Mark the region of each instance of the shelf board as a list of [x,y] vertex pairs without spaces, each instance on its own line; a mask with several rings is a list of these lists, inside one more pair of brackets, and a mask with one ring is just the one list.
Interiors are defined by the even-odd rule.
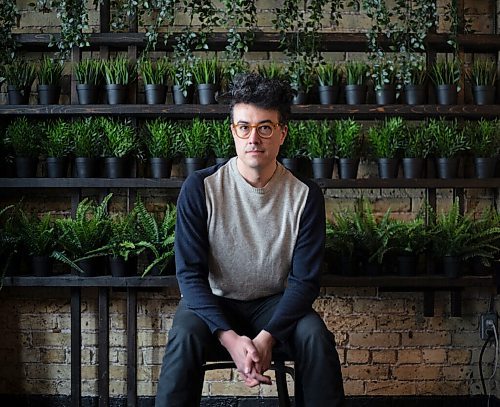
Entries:
[[[322,275],[321,282],[321,287],[374,287],[410,290],[450,290],[468,287],[494,287],[495,281],[493,276],[466,276],[458,278],[449,278],[441,276],[417,276],[411,277],[389,276],[352,276]],[[91,277],[82,277],[71,275],[58,275],[60,276],[41,277],[27,276],[5,277],[3,281],[3,286],[22,287],[127,287],[146,288],[177,287],[177,281],[175,276],[118,277],[107,276]]]
[[[143,178],[48,178],[37,177],[39,178],[0,178],[0,188],[31,188],[35,189],[42,188],[151,188],[180,189],[185,178],[168,178],[163,179]],[[409,189],[440,188],[444,189],[461,188],[500,188],[500,178],[479,179],[471,178],[441,179],[434,178],[424,179],[409,179],[399,178],[393,179],[366,178],[362,179],[317,179],[313,180],[322,188],[339,189],[347,188],[364,189],[405,188]]]
[[[500,105],[399,105],[357,105],[335,104],[333,105],[293,105],[291,111],[293,119],[337,119],[351,117],[360,120],[374,120],[392,116],[401,116],[407,119],[419,119],[444,116],[451,118],[478,119],[483,118],[497,118],[500,114]],[[178,105],[166,105],[127,104],[119,105],[98,104],[100,105],[0,105],[0,115],[9,116],[29,115],[34,116],[85,116],[94,115],[117,116],[132,116],[142,118],[151,118],[162,117],[172,119],[190,119],[197,117],[212,119],[225,119],[229,113],[229,105],[225,104],[201,105],[194,104]]]
[[[365,33],[321,32],[319,36],[320,51],[357,52],[368,52],[368,42]],[[145,47],[146,43],[145,33],[96,33],[89,36],[90,49],[95,49],[101,46],[107,46],[119,49],[125,49],[129,46]],[[495,34],[462,34],[457,37],[459,46],[466,52],[492,52],[500,49],[500,36]],[[280,51],[280,37],[279,33],[257,31],[254,40],[248,49],[251,51]],[[14,34],[15,39],[25,50],[36,50],[47,49],[52,34]],[[429,33],[425,41],[427,51],[451,52],[452,48],[448,43],[449,35],[444,33],[440,34]],[[227,44],[227,33],[211,33],[208,39],[208,46],[210,51],[223,51]],[[164,44],[160,32],[160,37],[157,46],[157,50],[172,50],[176,33],[172,33],[166,45]],[[390,44],[390,41],[383,39],[379,42],[386,50]],[[57,39],[59,34],[54,34]]]

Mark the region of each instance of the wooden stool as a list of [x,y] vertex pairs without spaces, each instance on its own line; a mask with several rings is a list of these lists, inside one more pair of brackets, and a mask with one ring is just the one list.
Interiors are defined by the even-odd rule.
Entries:
[[[285,361],[293,361],[293,358],[290,358],[280,353],[273,354],[272,363],[270,369],[275,371],[275,379],[278,395],[279,407],[290,407],[291,404],[286,381],[286,376],[287,372],[291,376],[295,384],[295,372],[294,368],[285,365]],[[205,363],[203,366],[203,373],[212,370],[232,368],[236,368],[235,364],[229,357],[228,352],[219,352],[215,355],[209,355],[206,362],[215,362],[213,363]]]

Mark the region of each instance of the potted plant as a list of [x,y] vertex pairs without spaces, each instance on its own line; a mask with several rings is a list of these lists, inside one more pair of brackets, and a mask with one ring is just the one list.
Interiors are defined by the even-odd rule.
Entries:
[[9,104],[13,105],[24,104],[29,104],[29,98],[31,87],[36,76],[36,68],[34,64],[23,59],[16,59],[9,64],[5,65],[4,69],[5,81],[7,82],[8,100]]
[[459,161],[459,154],[463,152],[469,148],[467,139],[462,128],[461,130],[456,121],[451,122],[447,122],[442,119],[441,120],[431,119],[428,123],[428,131],[433,137],[432,143],[434,147],[434,153],[437,158],[437,170],[439,178],[456,178],[458,173]]
[[211,147],[215,156],[216,164],[222,164],[228,161],[232,157],[236,155],[234,140],[231,133],[230,128],[229,117],[223,121],[217,120],[213,120],[208,123],[210,129],[209,133],[211,134]]
[[345,91],[346,103],[349,105],[362,104],[366,103],[366,81],[370,71],[370,67],[366,63],[359,61],[350,61],[344,65],[344,75],[346,82]]
[[467,74],[472,86],[472,91],[475,104],[482,105],[494,104],[496,89],[495,85],[497,74],[497,68],[495,62],[488,59],[476,59],[473,63],[472,67]]
[[29,215],[25,212],[21,210],[20,223],[20,235],[21,243],[31,261],[31,268],[35,276],[42,277],[50,275],[52,268],[52,259],[50,256],[56,247],[57,237],[55,224],[51,214],[46,214],[41,217],[34,215]]
[[379,178],[396,178],[398,173],[398,155],[400,151],[401,144],[405,133],[405,125],[402,117],[395,117],[387,119],[382,123],[370,127],[368,131],[368,137],[372,151],[378,161]]
[[14,152],[17,177],[36,177],[38,158],[40,151],[40,133],[37,125],[31,122],[25,117],[18,117],[8,125],[6,132],[6,141],[12,148]]
[[9,178],[15,176],[14,157],[14,153],[12,147],[7,140],[6,129],[2,126],[0,129],[0,158],[5,165],[0,166],[0,177],[7,177]]
[[288,133],[283,143],[280,148],[280,155],[282,164],[288,169],[293,172],[299,172],[299,159],[304,156],[307,136],[304,121],[290,121],[288,125]]
[[70,123],[58,118],[55,122],[47,123],[44,127],[44,138],[42,148],[42,152],[46,155],[47,169],[47,176],[51,178],[55,177],[59,178],[67,176],[68,160],[68,155],[73,152],[74,146],[74,140]]
[[334,143],[337,156],[339,161],[338,171],[340,179],[356,179],[359,165],[362,142],[361,133],[361,125],[352,119],[336,120],[334,127]]
[[193,68],[193,73],[197,87],[199,103],[202,105],[213,104],[217,103],[215,97],[221,82],[222,75],[221,66],[216,57],[197,60]]
[[171,73],[172,69],[172,65],[165,56],[154,61],[146,58],[141,58],[138,62],[138,70],[142,77],[144,83],[145,95],[147,104],[161,104],[165,103],[167,91],[167,83],[168,77]]
[[409,105],[418,105],[425,104],[426,100],[426,92],[427,72],[425,60],[420,58],[403,67],[403,78],[404,102]]
[[193,96],[193,65],[191,62],[184,60],[176,60],[173,69],[172,74],[172,79],[173,85],[172,89],[174,104],[178,105],[191,103]]
[[339,270],[336,274],[347,275],[352,275],[357,271],[353,257],[356,243],[355,238],[355,229],[353,219],[353,210],[344,210],[334,213],[333,223],[327,220],[327,226],[325,244],[325,257],[333,259],[334,263],[334,271]]
[[189,124],[189,122],[180,127],[180,132],[181,136],[180,147],[184,157],[185,171],[187,177],[195,171],[205,167],[207,155],[208,155],[210,139],[206,121],[195,117]]
[[175,267],[170,266],[174,259],[175,226],[176,220],[176,208],[174,204],[168,204],[165,210],[163,218],[160,220],[147,211],[142,201],[138,200],[136,204],[138,226],[142,239],[149,243],[149,263],[144,270],[142,276],[149,275],[158,275],[164,273],[171,274],[175,274]]
[[331,178],[333,173],[335,152],[334,151],[333,134],[331,122],[323,121],[308,120],[304,124],[304,132],[308,135],[305,146],[306,155],[311,159],[312,165],[313,177],[318,179],[321,178]]
[[283,65],[277,63],[273,61],[269,62],[271,63],[266,64],[262,64],[257,66],[257,72],[259,75],[269,79],[273,79],[284,80],[286,77],[284,70]]
[[9,205],[0,209],[0,290],[3,285],[3,278],[7,275],[16,273],[19,269],[21,257],[21,236],[19,232],[20,228],[20,214],[19,208],[13,205]]
[[154,178],[170,178],[173,159],[178,152],[178,138],[179,130],[175,123],[158,118],[154,120],[146,122],[146,135],[144,139],[144,143],[148,154],[150,164],[151,176]]
[[102,149],[103,139],[100,119],[93,117],[89,117],[75,121],[70,124],[71,129],[70,132],[74,139],[75,171],[77,177],[86,178],[98,177],[100,172],[100,157]]
[[74,65],[74,74],[77,82],[78,82],[76,86],[78,98],[80,104],[98,104],[100,87],[102,83],[104,70],[104,61],[99,59],[84,59]]
[[316,79],[314,73],[314,68],[308,60],[302,59],[291,60],[287,70],[287,79],[289,82],[294,95],[292,102],[294,104],[306,104],[307,102],[309,92],[315,84]]
[[457,104],[457,95],[460,90],[459,84],[461,76],[461,62],[457,57],[449,61],[445,60],[438,61],[430,68],[430,76],[435,85],[436,93],[437,103],[441,105],[452,105]]
[[126,176],[127,172],[127,160],[130,154],[137,150],[138,144],[135,130],[129,120],[121,121],[105,118],[101,118],[100,124],[103,132],[103,144],[104,166],[104,170],[106,178],[121,178]]
[[412,127],[406,127],[405,134],[402,138],[401,142],[403,174],[405,179],[420,178],[424,175],[424,165],[427,159],[433,150],[433,136],[427,127],[426,122]]
[[104,61],[104,71],[106,84],[105,87],[107,95],[108,103],[113,105],[116,104],[123,104],[127,102],[128,85],[133,81],[135,72],[134,66],[130,64],[128,59],[124,57],[116,57],[116,58]]
[[100,204],[96,204],[87,198],[85,198],[78,204],[75,216],[75,218],[65,218],[56,220],[56,226],[59,232],[58,246],[62,249],[54,250],[51,256],[58,261],[68,265],[78,274],[84,277],[93,277],[103,274],[103,266],[96,254],[89,254],[104,245],[108,238],[110,227],[110,223],[107,211],[108,202],[111,198],[112,194],[108,194]]
[[38,80],[38,96],[39,104],[45,105],[52,104],[58,104],[61,90],[61,82],[64,65],[64,61],[61,60],[44,57],[40,63],[37,74]]
[[486,120],[482,118],[480,121],[472,122],[468,122],[464,129],[465,134],[468,139],[468,143],[471,151],[474,155],[475,173],[477,178],[489,178],[494,177],[498,154],[500,149],[499,124],[498,119],[494,120]]
[[375,86],[375,90],[376,104],[381,105],[392,104],[396,103],[396,92],[399,85],[398,81],[399,81],[401,74],[398,66],[392,59],[382,58],[373,63],[371,75]]
[[318,89],[320,101],[321,104],[332,104],[337,103],[340,87],[342,80],[343,75],[342,70],[338,65],[331,63],[318,66],[316,71],[319,85]]

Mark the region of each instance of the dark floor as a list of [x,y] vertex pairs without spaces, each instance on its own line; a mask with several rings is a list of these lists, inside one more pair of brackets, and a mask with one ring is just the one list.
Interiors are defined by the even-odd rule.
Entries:
[[[346,401],[345,407],[463,407],[487,407],[487,398],[483,396],[469,397],[458,396],[430,397],[409,397],[349,397]],[[17,407],[72,407],[70,396],[44,396],[4,395],[0,394],[0,406]],[[278,403],[276,398],[261,398],[211,397],[202,399],[201,407],[277,407]],[[136,407],[154,407],[154,397],[139,397]],[[82,397],[81,407],[98,407],[97,397]],[[125,398],[111,398],[109,407],[130,407]],[[500,407],[500,400],[492,396],[488,407]]]

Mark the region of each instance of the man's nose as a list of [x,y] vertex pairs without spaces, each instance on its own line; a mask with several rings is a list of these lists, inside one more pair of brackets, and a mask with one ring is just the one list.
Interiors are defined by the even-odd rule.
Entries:
[[257,130],[257,127],[252,127],[250,133],[248,140],[248,142],[252,144],[259,143],[261,140]]

